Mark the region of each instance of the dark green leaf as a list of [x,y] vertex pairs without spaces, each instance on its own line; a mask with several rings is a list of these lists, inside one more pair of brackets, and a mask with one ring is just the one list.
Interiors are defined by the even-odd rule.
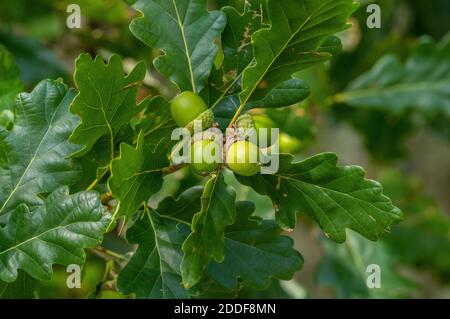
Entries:
[[[241,104],[245,105],[251,97],[256,98],[266,95],[267,91],[290,78],[292,74],[317,63],[329,59],[338,46],[335,42],[336,38],[331,41],[329,37],[347,27],[347,20],[356,8],[356,3],[351,0],[312,0],[300,2],[293,0],[268,0],[267,9],[270,21],[270,28],[265,28],[253,34],[252,39],[254,50],[255,62],[244,71],[242,81]],[[331,49],[329,53],[326,48]]]
[[208,85],[208,100],[211,105],[223,94],[228,95],[238,92],[233,92],[233,88],[239,86],[237,85],[243,71],[250,63],[253,59],[253,47],[251,41],[252,34],[261,28],[263,20],[261,9],[261,1],[257,0],[250,3],[246,1],[244,10],[241,14],[235,8],[228,6],[221,9],[227,16],[227,24],[222,35],[222,42],[223,60],[219,67],[213,69]]
[[110,158],[114,158],[114,148],[117,135],[122,128],[145,106],[145,102],[136,106],[136,99],[137,89],[145,76],[146,68],[144,63],[138,63],[128,76],[124,76],[122,61],[117,55],[113,55],[106,66],[99,55],[93,61],[89,54],[81,54],[76,61],[75,82],[79,92],[70,109],[73,113],[81,115],[82,121],[70,137],[70,142],[85,146],[75,155],[80,156],[86,154],[102,136],[106,138],[109,146],[108,153]]
[[227,189],[223,176],[219,173],[211,178],[206,185],[201,198],[201,209],[194,216],[192,220],[192,232],[183,245],[184,257],[181,266],[184,286],[189,288],[196,284],[201,278],[204,272],[212,258],[221,263],[224,259],[224,235],[226,227],[233,224],[236,218],[235,197],[235,192]]
[[169,166],[169,162],[164,148],[159,147],[159,145],[154,148],[147,147],[144,143],[144,137],[142,133],[138,137],[136,148],[126,144],[121,144],[120,151],[120,157],[112,161],[111,168],[111,176],[107,183],[113,196],[119,200],[119,204],[114,215],[115,219],[124,216],[129,217],[137,211],[141,205],[149,200],[151,196],[159,191],[163,184],[163,169]]
[[296,271],[300,270],[303,264],[303,258],[297,251],[293,249],[293,242],[291,238],[284,236],[280,236],[281,230],[275,221],[263,220],[257,217],[253,218],[250,217],[255,208],[253,203],[247,202],[238,202],[236,206],[238,216],[235,224],[226,228],[225,237],[225,257],[223,262],[219,263],[214,261],[209,265],[208,272],[209,277],[227,290],[231,290],[236,289],[240,280],[252,287],[258,289],[263,289],[268,287],[271,282],[271,278],[282,279],[286,280],[291,279]]
[[377,182],[364,179],[365,174],[362,168],[355,166],[337,167],[337,155],[331,153],[324,153],[294,164],[292,155],[280,155],[280,170],[274,175],[260,175],[249,178],[237,177],[241,182],[252,187],[258,192],[272,198],[279,224],[284,228],[291,229],[296,226],[296,212],[302,212],[307,213],[315,219],[328,237],[338,242],[344,242],[346,237],[345,232],[346,228],[353,229],[369,239],[376,240],[383,234],[387,232],[392,224],[401,220],[402,214],[399,209],[394,206],[389,198],[383,195],[381,185]]
[[65,265],[74,264],[83,265],[85,258],[83,248],[94,247],[100,243],[104,232],[110,220],[110,216],[106,215],[98,194],[94,192],[85,192],[69,195],[68,187],[62,187],[49,195],[42,205],[32,211],[24,204],[19,205],[9,216],[6,226],[0,229],[0,280],[7,282],[12,282],[16,280],[18,273],[18,269],[22,269],[33,277],[39,280],[49,280],[52,276],[52,264],[59,264]]
[[25,204],[31,209],[37,205],[42,204],[42,200],[37,195],[41,193],[49,193],[61,186],[73,184],[79,176],[79,169],[71,160],[67,160],[68,156],[80,148],[67,142],[69,136],[78,123],[78,118],[70,113],[69,106],[75,96],[75,92],[59,81],[44,80],[30,94],[26,93],[20,94],[17,99],[15,123],[13,129],[9,132],[0,127],[0,215],[8,213],[20,204]]
[[117,280],[118,290],[123,294],[128,294],[135,293],[137,298],[155,298],[172,299],[189,298],[189,293],[182,285],[180,266],[183,254],[182,253],[181,246],[190,231],[189,226],[178,222],[172,219],[160,217],[155,211],[150,213],[146,213],[136,221],[132,228],[127,231],[127,239],[130,244],[136,244],[140,245],[126,266],[121,272]]
[[[137,221],[127,234],[131,243],[136,243],[140,245],[137,251],[119,277],[119,289],[126,287],[122,292],[127,294],[134,293],[140,298],[158,297],[173,298],[177,296],[188,296],[188,290],[182,290],[180,268],[182,252],[181,243],[191,234],[188,225],[200,208],[203,188],[199,186],[188,189],[176,199],[170,198],[163,200],[155,211],[150,213],[151,221],[147,215]],[[290,279],[297,270],[301,268],[303,259],[293,248],[293,243],[291,239],[280,235],[281,231],[275,222],[249,217],[254,211],[254,205],[249,202],[236,202],[236,210],[239,214],[235,224],[226,227],[224,234],[224,258],[222,264],[212,260],[210,265],[204,269],[206,281],[201,281],[189,294],[196,292],[200,289],[210,287],[213,281],[215,288],[227,294],[243,286],[249,286],[255,288],[265,288],[270,284],[271,278]]]
[[204,190],[203,186],[195,186],[188,189],[181,194],[177,199],[169,197],[160,202],[158,206],[158,212],[164,214],[164,216],[169,216],[186,222],[191,223],[192,219],[195,214],[201,210],[201,198]]
[[208,12],[206,6],[206,0],[140,0],[133,6],[144,15],[133,20],[130,26],[132,33],[139,39],[150,46],[162,50],[165,54],[153,60],[155,67],[164,75],[171,80],[183,91],[189,91],[200,92],[204,86],[209,76],[218,50],[213,41],[220,35],[226,24],[226,17],[224,13],[219,11]]

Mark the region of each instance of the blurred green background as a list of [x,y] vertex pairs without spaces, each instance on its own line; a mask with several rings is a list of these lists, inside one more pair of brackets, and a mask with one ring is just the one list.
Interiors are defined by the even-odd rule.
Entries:
[[[387,54],[395,54],[402,62],[408,58],[421,37],[426,35],[438,42],[450,31],[450,1],[446,0],[362,1],[352,20],[353,27],[339,35],[344,43],[343,51],[328,64],[297,74],[311,86],[312,96],[300,105],[265,113],[289,136],[297,142],[289,146],[301,159],[321,151],[333,151],[339,155],[341,164],[356,164],[366,168],[368,177],[382,181],[386,194],[405,212],[405,220],[393,228],[390,234],[377,243],[367,241],[355,233],[350,233],[346,244],[338,245],[323,237],[318,227],[302,214],[299,226],[293,234],[297,248],[305,258],[305,267],[290,282],[276,282],[266,291],[240,290],[238,297],[257,298],[450,298],[450,123],[449,114],[412,108],[400,113],[392,112],[387,108],[358,108],[333,99],[358,77],[372,69],[378,60]],[[16,0],[12,2],[0,1],[0,42],[12,55],[18,66],[25,89],[29,90],[43,78],[62,78],[73,87],[73,61],[82,51],[101,55],[107,58],[113,51],[125,58],[124,69],[128,70],[139,60],[147,61],[149,68],[141,96],[160,94],[170,96],[176,93],[173,87],[152,68],[151,60],[160,53],[147,47],[134,38],[128,28],[128,24],[137,13],[123,0]],[[39,287],[37,298],[126,298],[114,292],[114,281],[117,268],[131,251],[120,236],[108,235],[105,246],[124,257],[115,262],[99,251],[91,251],[84,269],[81,289],[67,289],[65,283],[67,276],[64,268],[58,268],[53,279]],[[154,205],[164,196],[177,194],[179,187],[197,182],[190,172],[185,170],[167,179],[163,191],[152,199]],[[256,201],[259,215],[270,216],[274,213],[269,200],[238,184],[229,175],[228,180],[240,188],[238,199],[250,199]],[[369,264],[379,264],[382,270],[382,288],[369,290],[365,284],[366,269]],[[66,8],[69,3],[80,4],[82,16],[82,29],[68,29],[66,25]],[[366,28],[367,6],[372,3],[380,4],[382,12],[382,29]],[[231,5],[242,8],[243,0],[225,1],[210,1],[211,9]],[[13,293],[20,296],[20,287],[2,289],[0,284],[1,297],[6,298]],[[440,58],[450,59],[449,55]]]

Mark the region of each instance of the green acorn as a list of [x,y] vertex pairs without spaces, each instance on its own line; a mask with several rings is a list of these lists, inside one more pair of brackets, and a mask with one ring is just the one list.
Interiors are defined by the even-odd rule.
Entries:
[[240,116],[236,122],[237,131],[239,140],[250,140],[254,139],[256,143],[256,139],[257,135],[255,123],[253,117],[249,114],[245,114],[241,116]]
[[196,124],[201,126],[201,131],[203,131],[209,128],[213,125],[214,121],[214,114],[211,110],[207,110],[199,115],[196,119],[185,126],[185,128],[189,130],[193,135],[194,133],[195,128]]
[[255,128],[255,123],[253,117],[249,114],[243,114],[245,115],[241,115],[236,122],[236,126],[239,128]]

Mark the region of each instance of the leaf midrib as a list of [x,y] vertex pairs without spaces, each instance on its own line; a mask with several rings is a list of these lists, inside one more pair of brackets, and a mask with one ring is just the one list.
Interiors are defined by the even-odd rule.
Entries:
[[[242,102],[238,108],[238,110],[244,106],[245,106],[260,82],[268,72],[268,71],[273,64],[278,58],[284,50],[288,47],[290,43],[295,37],[304,27],[312,18],[315,14],[323,8],[327,3],[325,3],[310,15],[308,15],[308,19],[303,23],[295,33],[293,33],[287,42],[284,47],[277,55],[272,61],[265,72],[264,72],[262,76],[258,81],[244,102]],[[220,98],[216,101],[212,108],[213,108],[220,103],[222,99],[226,96],[227,92],[232,88],[238,78],[239,78],[243,75],[250,65],[251,65],[257,60],[254,56],[249,64],[237,75],[235,79],[225,90],[222,94]],[[256,31],[255,34],[261,31],[267,31],[272,29],[271,25],[270,28],[264,28],[259,31]],[[242,91],[239,95],[243,93]]]
[[165,298],[165,280],[163,274],[163,270],[162,257],[158,241],[158,237],[156,232],[156,228],[152,218],[149,212],[146,212],[146,214],[150,222],[150,223],[154,237],[155,244],[155,248],[158,254],[159,260],[159,270],[160,274],[159,275],[161,279],[161,290],[163,298],[164,300]]
[[[286,179],[292,183],[294,188],[295,188],[315,202],[317,202],[307,194],[296,185],[297,183],[314,187],[321,189],[324,194],[332,201],[337,205],[358,225],[368,234],[373,234],[362,224],[355,217],[349,210],[343,207],[333,198],[328,195],[326,191],[344,196],[352,200],[366,204],[370,206],[378,212],[386,215],[399,217],[396,215],[392,214],[392,210],[388,211],[385,211],[375,206],[373,202],[369,202],[339,191],[328,188],[326,188],[316,184],[309,183],[282,175],[275,175],[275,176]],[[323,211],[325,216],[336,231],[338,233],[335,223],[329,218],[327,214]],[[370,214],[366,210],[365,213],[372,218],[377,225],[381,226],[377,220]]]
[[[103,98],[100,92],[94,84],[91,78],[90,73],[87,73],[87,76],[94,90],[98,96],[101,102],[101,106],[100,109],[106,126],[107,126],[110,137],[110,148],[111,156],[110,154],[111,162],[114,158],[114,135],[113,130],[111,124],[108,120],[105,110],[106,105],[105,104],[103,100]],[[114,111],[117,112],[117,110],[120,106]],[[112,93],[113,92],[110,92],[110,97]],[[113,77],[113,81],[115,80]]]
[[320,185],[309,183],[282,175],[275,175],[275,176],[290,180],[294,183],[296,182],[314,187],[320,188],[321,190],[342,195],[356,201],[368,204],[378,211],[385,213],[389,213],[375,206],[374,203],[379,203],[377,202],[368,202],[356,197],[352,196],[347,193],[341,192],[333,189],[320,186]]
[[[179,25],[183,41],[183,46],[184,44],[186,58],[188,63],[189,71],[191,79],[191,83],[193,92],[196,92],[196,88],[191,59],[190,58],[190,54],[187,43],[184,27],[184,25],[179,14],[177,6],[175,2],[175,0],[172,0],[173,5],[176,13],[178,25]],[[189,9],[190,2],[189,1],[188,8]]]
[[[47,230],[20,243],[5,250],[0,252],[0,256],[9,252],[15,250],[24,245],[32,241],[36,240],[40,240],[46,242],[48,242],[40,238],[50,232],[51,232],[55,231],[59,229],[64,229],[68,231],[66,228],[73,225],[86,222],[87,221],[75,221],[77,222],[70,223],[62,226],[60,225],[56,227]],[[83,236],[88,237],[97,241],[97,239],[86,235],[87,234],[82,234]]]
[[[312,18],[314,16],[329,2],[325,2],[318,8],[308,16],[308,17],[304,22],[293,34],[291,30],[291,35],[288,40],[270,62],[264,71],[260,76],[253,87],[248,90],[250,90],[246,95],[245,99],[241,103],[239,108],[231,122],[233,125],[242,110],[245,106],[259,84],[275,62],[288,46],[289,44],[295,37],[305,26]],[[271,28],[261,30],[256,32],[257,33],[264,31],[272,30],[273,26],[269,27]],[[255,56],[252,62],[257,61]],[[245,91],[241,92],[240,95],[241,95],[247,91],[246,89]],[[288,24],[289,28],[290,27],[289,21]],[[246,68],[243,73],[245,73]],[[251,65],[252,63],[248,64]],[[257,67],[257,65],[254,66]]]
[[[26,175],[34,162],[36,159],[43,142],[53,127],[55,117],[58,112],[63,100],[61,100],[54,112],[52,116],[48,127],[45,133],[39,143],[26,168],[18,181],[0,209],[0,215],[2,214],[4,209],[13,196],[14,194],[18,189],[23,179]],[[24,112],[25,112],[25,108],[23,106],[23,101],[21,96],[20,98],[21,104]]]
[[[148,263],[154,255],[155,250],[159,257],[159,275],[155,281],[155,285],[152,286],[152,290],[158,281],[159,278],[161,278],[161,292],[164,300],[166,297],[166,288],[169,293],[172,292],[172,295],[176,295],[172,291],[169,286],[166,285],[163,273],[163,260],[161,252],[159,245],[159,241],[160,239],[156,231],[156,225],[155,225],[152,217],[151,217],[149,212],[145,212],[149,220],[150,224],[151,231],[154,237],[155,244],[151,251],[148,255],[145,261],[144,265],[134,277],[132,281],[126,285],[128,291],[135,282],[136,282],[137,278],[142,274],[145,268]],[[167,218],[166,216],[162,216],[155,212],[153,212],[162,218]],[[148,230],[144,230],[143,234],[148,232]]]
[[[252,90],[243,104],[245,105],[248,100],[257,86],[261,81],[265,75],[272,66],[273,64],[279,57],[299,32],[303,30],[303,29],[306,25],[312,18],[314,16],[327,4],[328,4],[328,1],[322,4],[322,5],[309,15],[302,25],[300,25],[298,29],[294,32],[292,32],[291,28],[290,30],[291,34],[291,35],[288,40],[274,57],[267,67],[258,80],[256,84],[252,89]],[[290,25],[288,21],[287,23],[289,27],[290,28]],[[270,31],[272,28],[271,26]],[[283,12],[284,14],[284,9]]]

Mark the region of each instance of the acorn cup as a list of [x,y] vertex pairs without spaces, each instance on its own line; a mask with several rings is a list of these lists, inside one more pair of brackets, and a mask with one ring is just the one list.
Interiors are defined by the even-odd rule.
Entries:
[[194,134],[196,126],[198,126],[197,130],[199,131],[203,131],[211,127],[214,123],[214,112],[208,109],[204,112],[200,114],[197,118],[186,125],[185,128],[189,130],[192,134]]
[[[183,148],[190,144],[203,140],[214,141],[222,144],[224,143],[220,140],[221,136],[215,131],[207,129],[212,127],[214,123],[212,123],[209,127],[205,129],[194,134],[194,129],[190,130],[191,132],[191,138],[188,140],[184,140],[180,141],[173,147],[172,151],[169,156],[168,159],[173,163],[174,158],[180,153]],[[200,120],[196,123],[200,124]],[[205,123],[204,121],[201,123]],[[179,164],[181,163],[176,163]]]
[[238,128],[255,128],[255,123],[253,117],[249,114],[243,114],[245,115],[241,115],[236,122],[237,129]]

